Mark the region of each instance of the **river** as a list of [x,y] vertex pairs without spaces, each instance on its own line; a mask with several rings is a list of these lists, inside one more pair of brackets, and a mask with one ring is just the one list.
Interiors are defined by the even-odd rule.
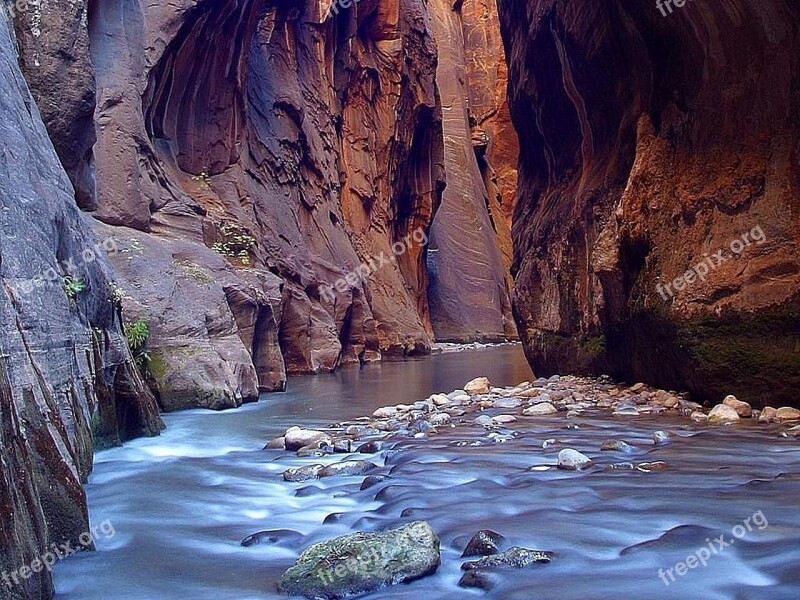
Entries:
[[[353,531],[384,529],[418,519],[427,520],[442,540],[442,565],[435,576],[371,594],[369,599],[415,599],[487,598],[507,600],[776,599],[800,599],[800,444],[756,426],[718,428],[695,425],[677,417],[613,418],[598,413],[572,419],[580,428],[567,430],[564,416],[521,420],[503,431],[516,436],[505,443],[494,443],[481,426],[445,430],[423,442],[407,439],[386,455],[387,482],[361,492],[362,477],[329,478],[309,483],[285,483],[280,475],[286,468],[312,462],[284,452],[262,450],[265,443],[293,425],[315,427],[371,413],[378,406],[414,402],[436,392],[450,392],[476,376],[487,375],[495,385],[513,385],[532,377],[518,345],[343,369],[331,375],[291,377],[287,393],[264,395],[259,403],[220,413],[198,410],[166,415],[167,430],[158,438],[141,439],[97,453],[95,468],[86,489],[93,523],[111,522],[114,536],[98,536],[96,549],[62,561],[54,569],[58,600],[259,600],[285,597],[275,592],[279,576],[309,544]],[[470,535],[484,527],[500,532],[510,544],[556,552],[553,562],[503,574],[490,592],[459,588],[461,552]],[[604,439],[624,439],[642,449],[636,461],[666,461],[671,468],[659,472],[619,471],[564,472],[554,468],[557,449],[543,449],[543,441],[554,438],[591,456],[600,466],[633,458],[598,450]],[[726,543],[701,565],[679,576],[673,567],[721,536]],[[242,547],[239,541],[259,530],[287,530],[277,543]],[[651,435],[655,430],[670,430],[675,442],[654,447]],[[659,569],[676,572],[675,581],[659,578]]]

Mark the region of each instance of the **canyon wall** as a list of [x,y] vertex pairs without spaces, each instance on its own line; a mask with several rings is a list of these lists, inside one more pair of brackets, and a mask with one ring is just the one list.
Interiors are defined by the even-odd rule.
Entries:
[[[505,102],[505,79],[495,3],[470,2],[447,29],[435,25],[454,11],[444,3],[431,8],[421,0],[362,0],[346,8],[324,1],[183,0],[167,5],[140,2],[56,0],[17,17],[21,62],[56,147],[99,236],[115,238],[119,250],[109,255],[117,274],[127,318],[149,323],[150,383],[166,411],[195,405],[221,409],[257,399],[259,392],[284,389],[287,373],[331,371],[341,365],[429,352],[434,340],[503,339],[516,336],[509,301],[510,238],[507,212],[513,203],[514,161],[503,150],[516,148]],[[87,104],[94,106],[93,127],[86,127]],[[442,94],[448,98],[444,132]],[[456,70],[463,83],[452,87]]]
[[428,5],[432,15],[433,31],[439,46],[437,77],[442,104],[445,162],[447,185],[431,228],[431,240],[428,263],[432,284],[429,289],[430,309],[436,338],[444,341],[501,340],[516,337],[509,296],[511,247],[510,224],[502,208],[513,204],[516,152],[501,153],[496,162],[502,173],[502,182],[494,170],[492,160],[501,149],[513,148],[515,136],[507,123],[505,65],[494,2],[471,0],[455,4],[450,0],[432,0]]
[[701,399],[719,400],[728,392],[753,403],[797,403],[800,380],[800,185],[798,158],[800,135],[800,7],[782,0],[733,1],[722,4],[696,2],[660,11],[654,2],[535,0],[509,0],[500,4],[501,24],[509,65],[511,111],[520,139],[519,186],[513,226],[516,320],[529,358],[537,373],[596,372],[692,391]]
[[[105,255],[108,244],[94,237],[75,203],[75,192],[59,160],[17,64],[16,41],[5,7],[0,9],[0,136],[3,148],[0,172],[0,272],[3,288],[0,298],[0,487],[0,573],[12,573],[47,552],[49,544],[70,541],[74,546],[88,527],[88,516],[82,484],[91,470],[93,446],[115,444],[134,436],[157,433],[161,428],[157,405],[138,372],[121,331],[119,307]],[[49,572],[41,570],[24,579],[0,581],[0,598],[5,600],[50,598],[52,587]]]

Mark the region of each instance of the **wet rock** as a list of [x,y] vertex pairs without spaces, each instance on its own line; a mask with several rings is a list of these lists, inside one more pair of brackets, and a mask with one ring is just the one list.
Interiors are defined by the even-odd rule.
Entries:
[[590,467],[593,465],[593,461],[583,454],[573,449],[567,449],[560,450],[558,457],[558,468],[566,470],[582,470]]
[[729,406],[722,404],[718,404],[710,412],[708,416],[708,422],[711,424],[729,424],[738,422],[740,419],[739,415],[735,409]]
[[635,453],[638,449],[630,444],[623,440],[607,440],[602,443],[601,448],[602,451],[615,451],[627,453]]
[[464,573],[458,583],[459,587],[480,589],[486,591],[491,590],[494,586],[489,574],[478,570],[472,570]]
[[283,472],[283,479],[288,482],[301,482],[319,478],[322,471],[325,467],[319,464],[314,464],[296,468],[290,468]]
[[377,440],[373,440],[367,442],[358,447],[358,452],[364,454],[374,454],[380,452],[382,449],[382,442]]
[[759,423],[769,423],[773,422],[777,420],[777,409],[768,406],[763,409],[759,415],[758,420]]
[[486,569],[493,569],[503,567],[523,568],[532,564],[539,563],[549,563],[552,559],[552,553],[543,551],[534,550],[518,547],[512,547],[506,551],[495,555],[484,557],[478,560],[465,562],[461,568],[467,571]]
[[389,477],[385,475],[368,475],[363,481],[360,488],[362,491],[370,488],[386,480]]
[[329,435],[322,431],[303,429],[299,427],[292,427],[285,432],[285,446],[286,450],[295,451],[315,443],[330,443],[330,439]]
[[537,416],[552,415],[557,413],[558,411],[555,406],[554,406],[548,402],[537,404],[524,410],[523,413],[524,416]]
[[752,410],[751,406],[747,402],[739,401],[734,395],[729,395],[723,400],[723,404],[730,407],[734,409],[740,417],[746,418],[750,418],[752,415]]
[[474,395],[489,393],[491,386],[489,379],[485,377],[479,377],[468,382],[464,387],[464,390],[467,394]]
[[490,530],[480,530],[471,538],[461,556],[463,558],[477,556],[484,557],[501,553],[500,546],[506,538],[500,534]]
[[372,416],[377,419],[386,419],[391,418],[396,416],[398,412],[398,408],[393,406],[388,406],[386,407],[381,407],[374,411]]
[[319,477],[346,476],[362,475],[378,467],[373,463],[368,461],[358,460],[350,460],[332,464],[325,467],[319,472]]
[[775,419],[779,422],[795,421],[800,420],[800,410],[790,407],[782,407],[776,410]]
[[267,450],[277,449],[281,450],[285,450],[285,441],[284,437],[280,437],[272,440],[263,448]]
[[649,462],[641,463],[636,465],[636,469],[640,471],[645,472],[660,471],[669,469],[668,463],[661,461],[655,461],[653,462]]
[[612,412],[613,416],[639,416],[639,410],[636,406],[628,404],[621,404]]
[[621,462],[619,463],[614,463],[606,467],[606,470],[613,470],[611,471],[620,470],[633,470],[637,467],[633,463],[629,462]]
[[494,423],[491,417],[487,415],[481,415],[475,419],[475,424],[486,427],[490,427],[494,425]]
[[517,417],[513,415],[501,414],[503,415],[497,415],[492,418],[492,423],[500,425],[505,424],[512,423],[517,421]]
[[655,445],[661,445],[669,443],[671,440],[670,434],[664,431],[657,431],[653,433],[653,440]]
[[336,453],[348,453],[352,452],[352,440],[348,438],[346,439],[342,439],[334,440],[333,445],[333,451]]
[[303,447],[297,450],[296,455],[299,457],[318,457],[327,455],[333,453],[333,446],[321,442],[319,443],[314,443]]
[[698,411],[695,411],[691,413],[690,417],[693,421],[700,422],[704,422],[708,421],[708,415],[702,412]]
[[241,545],[245,547],[250,547],[261,544],[279,544],[286,541],[290,546],[294,542],[299,541],[303,536],[298,532],[291,530],[281,530],[270,530],[262,531],[249,535],[241,541]]
[[338,599],[371,592],[385,586],[411,581],[436,573],[440,563],[440,541],[425,521],[417,521],[400,528],[380,533],[358,533],[340,537],[313,545],[302,553],[293,566],[282,575],[278,588],[280,592],[312,599]]
[[430,401],[437,406],[445,406],[450,404],[454,401],[447,396],[443,394],[435,394],[430,397]]
[[523,401],[521,399],[512,397],[506,397],[504,398],[499,398],[493,402],[493,408],[504,409],[513,409],[517,408],[521,406]]
[[450,414],[446,413],[436,413],[430,417],[429,421],[432,426],[436,427],[448,424],[451,420]]

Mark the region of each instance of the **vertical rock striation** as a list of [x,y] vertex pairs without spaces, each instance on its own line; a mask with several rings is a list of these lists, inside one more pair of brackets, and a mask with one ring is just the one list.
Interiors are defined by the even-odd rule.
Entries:
[[800,380],[800,266],[798,259],[800,196],[798,169],[800,90],[798,86],[800,10],[781,0],[716,4],[694,2],[663,16],[654,3],[579,3],[556,0],[508,0],[499,6],[509,68],[511,112],[520,138],[519,189],[513,229],[516,319],[529,358],[537,371],[608,372],[622,378],[648,380],[659,386],[689,389],[702,398],[719,398],[730,392],[756,405],[771,400],[797,403],[796,390]]
[[[150,327],[151,383],[166,410],[198,405],[221,409],[257,399],[259,392],[284,389],[286,373],[330,371],[343,364],[380,360],[382,356],[427,353],[434,339],[494,339],[515,335],[507,292],[508,210],[513,169],[498,154],[509,134],[500,88],[505,85],[494,4],[476,3],[465,23],[469,49],[458,25],[453,58],[442,62],[491,83],[448,90],[459,103],[460,124],[445,153],[441,103],[442,73],[437,86],[437,50],[429,8],[423,0],[360,1],[346,8],[319,0],[298,2],[181,0],[168,5],[110,0],[69,3],[68,22],[30,34],[30,16],[18,15],[23,66],[38,100],[54,114],[45,121],[73,181],[79,182],[89,164],[94,195],[81,205],[93,210],[94,228],[100,237],[113,237],[122,249],[110,257],[118,274],[128,319],[145,319]],[[85,121],[84,105],[72,100],[56,108],[57,89],[50,86],[48,72],[82,74],[69,98],[95,98],[96,145],[89,161],[83,159],[88,133],[78,149],[74,130]],[[56,1],[36,18],[48,24],[63,6]],[[428,236],[434,234],[439,258],[429,261]],[[442,202],[446,174],[451,178],[451,190]]]
[[[428,293],[433,324],[437,339],[449,341],[470,341],[478,339],[505,339],[516,335],[509,298],[510,278],[508,274],[510,243],[509,224],[501,208],[503,200],[487,147],[494,148],[502,143],[496,118],[504,104],[497,88],[504,91],[502,46],[498,43],[489,49],[489,39],[500,37],[493,1],[491,7],[473,0],[455,5],[449,0],[433,0],[429,5],[433,18],[433,30],[439,46],[438,83],[443,109],[444,144],[447,186],[431,229],[431,247],[428,261],[431,279]],[[514,200],[506,198],[507,205]]]
[[[0,8],[0,134],[3,149],[0,163],[0,277],[3,287],[0,297],[0,499],[0,572],[13,572],[45,553],[50,542],[73,542],[89,527],[82,484],[91,470],[93,443],[114,444],[133,436],[157,433],[161,427],[156,403],[136,370],[122,334],[105,251],[92,234],[75,203],[73,188],[61,165],[17,64],[17,47],[5,7]],[[41,571],[15,585],[0,584],[0,599],[50,598],[52,587],[49,572]],[[68,282],[81,282],[70,293]]]

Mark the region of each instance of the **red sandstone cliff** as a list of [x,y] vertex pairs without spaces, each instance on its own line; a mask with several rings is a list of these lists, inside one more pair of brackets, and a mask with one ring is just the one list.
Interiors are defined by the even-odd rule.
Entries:
[[[800,382],[800,174],[798,170],[800,95],[797,76],[800,59],[800,8],[782,0],[734,1],[718,4],[694,2],[663,17],[654,3],[510,0],[499,7],[509,65],[511,108],[520,141],[519,191],[513,226],[516,318],[526,350],[537,373],[595,371],[694,391],[701,397],[718,400],[729,392],[757,404],[768,400],[797,403],[796,391]],[[723,263],[686,279],[674,281],[719,251],[726,250]],[[730,245],[747,233],[750,241],[736,256]]]
[[[497,339],[516,336],[509,301],[510,236],[507,215],[513,202],[515,144],[504,101],[506,81],[494,2],[468,2],[455,12],[444,3],[430,7],[421,0],[364,1],[327,13],[328,2],[182,0],[168,5],[115,0],[88,3],[88,19],[72,18],[76,3],[59,0],[16,18],[23,68],[83,207],[94,212],[96,233],[118,239],[121,250],[110,257],[122,285],[127,318],[150,321],[151,382],[166,410],[195,405],[221,408],[257,398],[259,391],[283,389],[287,372],[328,371],[344,364],[429,351],[434,339]],[[457,16],[448,29],[436,27],[450,12]],[[361,265],[370,265],[369,274],[354,275]],[[91,127],[86,106],[96,106]]]

